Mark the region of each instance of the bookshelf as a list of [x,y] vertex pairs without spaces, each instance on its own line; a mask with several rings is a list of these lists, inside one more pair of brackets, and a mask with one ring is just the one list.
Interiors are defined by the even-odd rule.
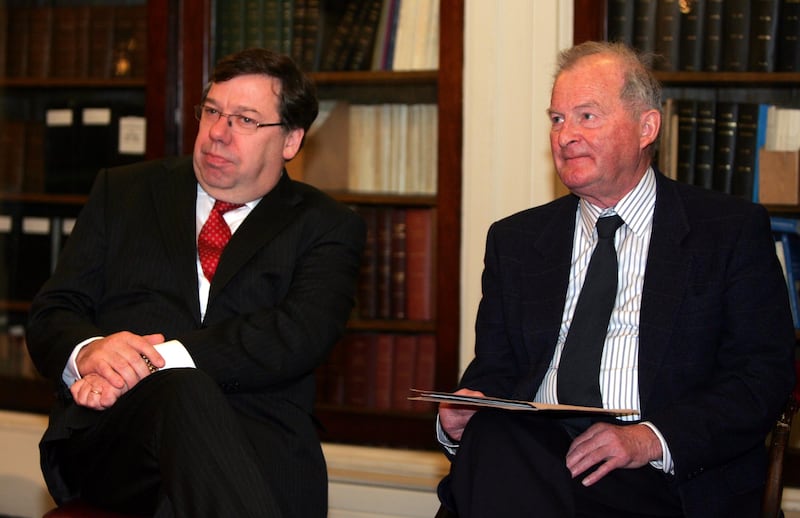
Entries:
[[[347,189],[329,190],[334,197],[355,208],[430,213],[431,241],[427,262],[430,268],[431,314],[424,319],[355,317],[348,323],[348,335],[422,337],[434,340],[431,377],[432,389],[449,390],[456,385],[458,372],[461,188],[463,26],[463,0],[436,0],[440,9],[438,70],[312,71],[321,101],[342,100],[352,104],[426,104],[435,106],[437,132],[431,140],[435,142],[436,185],[433,192],[358,192]],[[220,0],[177,1],[173,0],[147,0],[147,39],[146,74],[139,78],[90,78],[28,79],[0,78],[0,98],[11,102],[18,96],[78,95],[90,99],[95,95],[136,99],[144,111],[147,123],[145,158],[190,153],[197,129],[191,106],[196,104],[216,58],[214,29]],[[320,433],[324,441],[354,444],[430,449],[437,448],[433,432],[434,410],[358,408],[342,404],[319,404],[316,413],[325,430]],[[0,408],[44,412],[49,408],[50,389],[44,381],[0,375]],[[53,211],[60,217],[74,217],[85,199],[85,193],[37,193],[21,195],[0,193],[0,207],[17,206],[29,211],[31,202]],[[29,302],[24,300],[0,301],[5,313],[23,321]],[[303,173],[290,162],[289,173],[302,179]]]
[[[48,2],[7,2],[0,6],[0,151],[0,311],[0,408],[45,413],[49,411],[53,390],[32,370],[24,345],[23,333],[32,296],[51,271],[57,255],[86,198],[92,177],[101,162],[111,164],[142,160],[145,156],[143,127],[147,111],[145,93],[147,81],[148,20],[163,15],[152,10],[146,0],[115,0],[78,2],[55,0]],[[140,139],[136,146],[120,150],[118,129],[135,127],[135,132],[124,135]]]
[[[664,85],[664,98],[710,101],[718,106],[725,102],[739,104],[775,104],[790,108],[800,108],[800,70],[796,65],[790,71],[757,71],[752,64],[739,71],[731,65],[724,65],[724,47],[721,52],[723,60],[718,71],[708,71],[706,66],[696,71],[686,71],[683,66],[660,66],[657,55],[655,75]],[[606,39],[613,24],[609,20],[609,11],[615,9],[622,9],[621,5],[628,5],[628,15],[643,4],[651,5],[651,15],[658,17],[662,5],[673,4],[678,10],[678,3],[671,0],[610,0],[599,2],[588,0],[574,0],[573,38],[575,43],[590,40]],[[767,205],[768,209],[774,214],[797,214],[800,210],[800,205]],[[774,60],[779,63],[781,39],[781,28],[778,24]],[[732,9],[742,6],[746,9],[755,8],[751,2],[729,2],[725,8]],[[780,18],[785,17],[783,12],[777,10],[789,2],[759,2],[764,6],[773,4]],[[707,16],[711,4],[722,4],[709,0],[704,3]],[[723,32],[721,45],[730,43],[729,36]],[[751,43],[750,47],[742,52],[752,54],[755,44]],[[656,25],[667,25],[663,18],[655,20]],[[748,30],[752,34],[756,29],[753,20]],[[659,53],[657,41],[650,50]],[[724,10],[720,13],[724,23],[726,14]],[[640,22],[634,14],[634,24]],[[678,45],[684,41],[678,36]],[[662,145],[664,142],[664,132],[662,131]],[[778,64],[773,63],[775,69],[779,68]],[[699,44],[701,48],[708,42]],[[678,25],[685,22],[682,18]],[[721,161],[715,157],[717,164]]]

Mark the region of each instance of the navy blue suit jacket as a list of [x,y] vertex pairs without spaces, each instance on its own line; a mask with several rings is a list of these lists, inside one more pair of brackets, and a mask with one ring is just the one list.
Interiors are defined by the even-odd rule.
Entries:
[[[764,482],[766,471],[765,437],[784,405],[794,383],[794,335],[784,279],[777,260],[767,214],[763,206],[675,182],[657,173],[657,198],[642,297],[640,321],[639,378],[642,419],[654,423],[666,439],[675,463],[675,476],[687,516],[715,516],[716,501],[724,501],[728,494],[752,490]],[[459,384],[494,396],[533,399],[554,352],[566,296],[578,198],[570,194],[545,205],[521,212],[493,224],[488,233],[483,280],[483,295],[476,320],[476,355]]]
[[324,469],[312,411],[315,392],[313,370],[323,362],[342,333],[354,302],[354,293],[365,236],[365,224],[358,215],[311,186],[292,181],[285,173],[275,187],[257,204],[235,232],[222,255],[211,286],[205,318],[201,322],[196,261],[196,206],[197,184],[190,157],[149,162],[101,172],[62,255],[56,271],[36,297],[29,320],[28,347],[38,369],[59,385],[60,394],[42,442],[44,474],[53,495],[63,499],[71,496],[60,480],[57,452],[47,446],[92,423],[98,414],[74,404],[60,377],[72,349],[83,340],[125,330],[140,334],[163,333],[167,340],[177,339],[187,348],[198,368],[215,380],[236,410],[267,429],[280,430],[296,450],[291,465],[275,467],[279,470]]

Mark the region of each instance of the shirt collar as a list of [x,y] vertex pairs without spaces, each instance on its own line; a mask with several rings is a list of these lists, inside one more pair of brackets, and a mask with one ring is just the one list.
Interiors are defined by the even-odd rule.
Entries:
[[656,189],[655,172],[650,166],[637,185],[629,192],[613,207],[602,209],[581,198],[579,204],[581,227],[585,235],[591,237],[594,231],[597,218],[617,214],[621,217],[629,229],[637,235],[642,235],[651,223],[656,197]]

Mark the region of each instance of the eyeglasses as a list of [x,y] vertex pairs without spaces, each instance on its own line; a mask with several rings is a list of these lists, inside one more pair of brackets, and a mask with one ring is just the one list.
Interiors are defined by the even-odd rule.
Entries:
[[194,110],[196,119],[204,124],[213,124],[220,120],[221,117],[227,117],[228,121],[228,126],[234,131],[241,134],[254,134],[258,128],[274,126],[283,126],[284,122],[268,123],[261,123],[247,116],[238,114],[226,114],[212,107],[205,105],[195,105]]

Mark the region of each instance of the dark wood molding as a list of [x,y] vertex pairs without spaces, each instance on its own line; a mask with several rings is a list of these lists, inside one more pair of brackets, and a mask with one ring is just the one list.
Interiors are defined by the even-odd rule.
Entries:
[[573,42],[577,44],[585,41],[605,39],[606,31],[606,1],[602,0],[574,0],[573,9]]

